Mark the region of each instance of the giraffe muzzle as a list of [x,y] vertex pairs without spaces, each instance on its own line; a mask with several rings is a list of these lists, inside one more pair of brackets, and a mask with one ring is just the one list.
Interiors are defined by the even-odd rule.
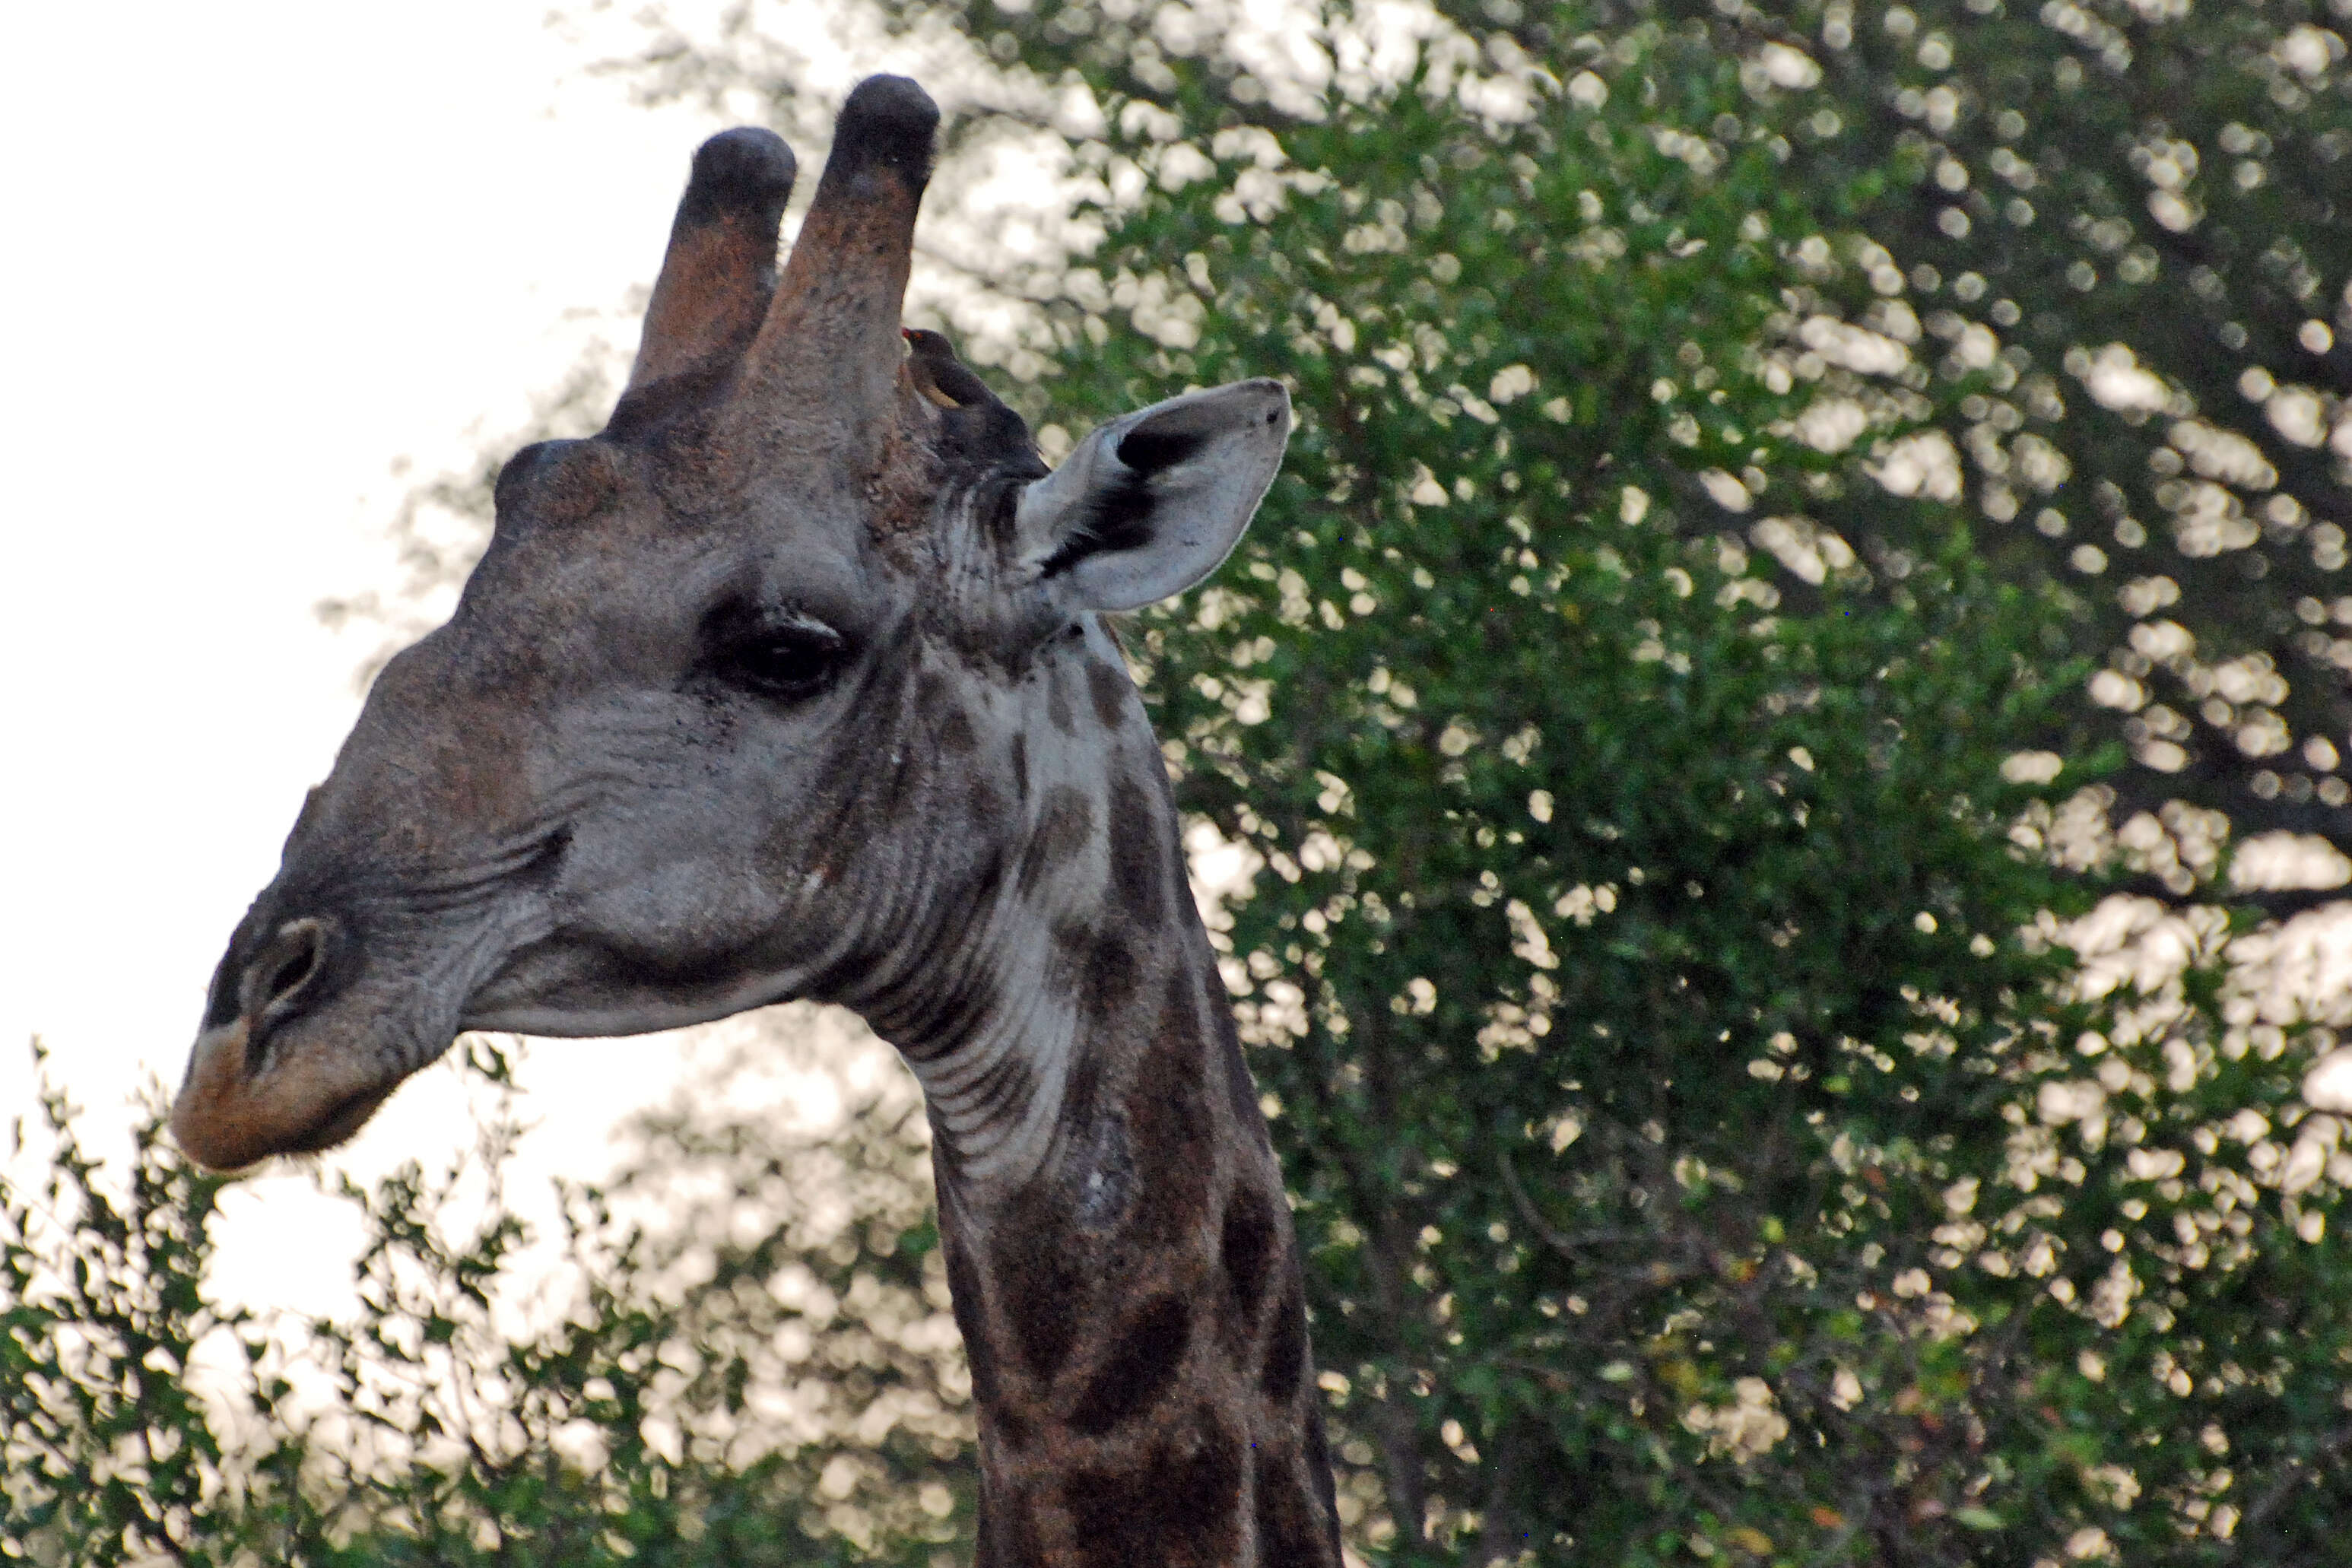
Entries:
[[332,919],[311,917],[285,921],[247,960],[236,984],[237,1015],[201,1032],[169,1119],[173,1138],[193,1161],[212,1171],[240,1170],[273,1154],[311,1152],[329,1148],[353,1135],[406,1074],[383,1068],[379,1052],[351,1048],[341,1029],[320,1014],[345,987],[348,942]]

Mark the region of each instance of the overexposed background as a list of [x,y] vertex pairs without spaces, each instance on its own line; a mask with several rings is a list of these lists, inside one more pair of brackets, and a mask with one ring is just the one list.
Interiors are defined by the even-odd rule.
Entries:
[[[0,23],[0,458],[5,460],[0,806],[0,1125],[32,1110],[31,1036],[42,1037],[100,1152],[126,1153],[131,1096],[149,1076],[176,1084],[215,960],[247,901],[270,877],[305,788],[324,774],[358,705],[354,673],[383,635],[373,626],[327,631],[313,605],[397,582],[383,531],[408,479],[465,463],[479,439],[519,423],[599,329],[627,347],[635,324],[619,307],[651,281],[694,145],[718,123],[692,109],[646,110],[592,66],[599,46],[548,26],[530,0],[416,0],[398,7],[324,6],[278,0],[209,8],[141,0],[117,7],[14,7]],[[613,1124],[677,1081],[674,1041],[542,1044],[530,1055],[524,1171],[597,1174]],[[352,1224],[296,1172],[250,1180],[226,1202],[220,1284],[254,1300],[330,1311],[344,1296]],[[409,1084],[338,1163],[364,1174],[414,1156],[436,1164],[471,1142],[461,1080],[443,1067]]]

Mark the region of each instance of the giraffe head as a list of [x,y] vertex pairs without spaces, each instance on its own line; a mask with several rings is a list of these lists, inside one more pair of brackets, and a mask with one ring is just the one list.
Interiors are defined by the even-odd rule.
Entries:
[[1258,380],[1187,395],[1111,421],[1049,473],[1021,421],[928,335],[908,357],[898,318],[938,110],[912,81],[877,77],[850,95],[815,198],[780,279],[773,266],[794,160],[772,133],[736,129],[703,145],[677,213],[630,384],[600,435],[525,448],[499,477],[494,535],[449,622],[392,660],[222,959],[171,1123],[184,1148],[215,1168],[329,1146],[352,1135],[392,1090],[469,1027],[600,1036],[678,1026],[794,996],[848,1002],[911,1037],[951,1033],[959,973],[973,966],[1003,889],[1038,878],[1117,875],[1055,805],[1055,781],[1158,767],[1158,752],[1098,612],[1137,608],[1196,583],[1228,553],[1276,471],[1291,422],[1281,385]]

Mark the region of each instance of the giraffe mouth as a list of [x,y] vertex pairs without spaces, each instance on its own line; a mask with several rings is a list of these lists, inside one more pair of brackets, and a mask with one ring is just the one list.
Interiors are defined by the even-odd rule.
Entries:
[[353,1137],[390,1095],[393,1084],[380,1088],[356,1090],[331,1106],[324,1116],[278,1152],[291,1154],[320,1152],[337,1146]]
[[314,1039],[292,1043],[255,1071],[249,1061],[250,1021],[241,1018],[200,1035],[168,1121],[173,1136],[190,1159],[210,1172],[243,1170],[272,1155],[318,1152],[343,1142],[359,1131],[406,1074],[375,1068],[362,1056]]

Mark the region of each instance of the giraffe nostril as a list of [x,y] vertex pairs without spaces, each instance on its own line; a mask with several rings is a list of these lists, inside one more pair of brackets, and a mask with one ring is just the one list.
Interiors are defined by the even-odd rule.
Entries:
[[287,958],[266,984],[264,994],[265,1005],[277,1001],[295,990],[310,974],[314,965],[315,953],[307,951]]
[[257,1015],[287,1004],[314,978],[325,963],[327,934],[324,922],[315,920],[299,920],[285,924],[247,969],[247,998],[248,1015]]

